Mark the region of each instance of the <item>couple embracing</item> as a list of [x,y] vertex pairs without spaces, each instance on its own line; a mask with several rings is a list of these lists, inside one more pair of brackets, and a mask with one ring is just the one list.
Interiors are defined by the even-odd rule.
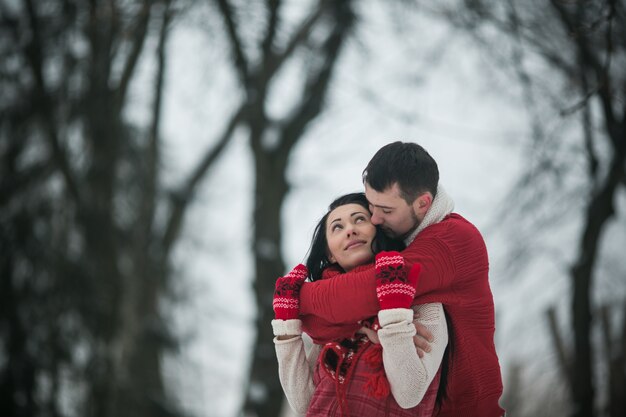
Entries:
[[[483,238],[473,225],[453,211],[453,200],[439,184],[439,174],[436,162],[422,147],[414,143],[394,142],[383,147],[373,157],[363,172],[364,193],[347,194],[333,201],[315,229],[306,264],[297,266],[285,276],[277,279],[273,302],[275,317],[272,323],[281,384],[289,403],[297,413],[308,416],[409,416],[500,417],[505,413],[498,403],[502,390],[501,374],[494,343],[495,319],[493,298],[488,280],[488,255]],[[307,353],[302,337],[303,331],[315,342]]]

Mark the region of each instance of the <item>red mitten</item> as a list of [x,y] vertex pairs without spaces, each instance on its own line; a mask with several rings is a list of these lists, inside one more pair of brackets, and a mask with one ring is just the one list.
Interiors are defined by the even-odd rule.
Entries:
[[407,274],[405,266],[404,259],[399,252],[391,251],[388,252],[384,251],[377,254],[375,264],[377,292],[378,301],[381,309],[404,308],[410,308],[416,291],[417,279],[421,270],[421,264],[415,264]]
[[297,319],[299,316],[299,293],[302,285],[308,274],[307,266],[300,264],[295,267],[285,276],[277,279],[275,289],[273,301],[273,307],[275,314],[275,318],[280,320]]

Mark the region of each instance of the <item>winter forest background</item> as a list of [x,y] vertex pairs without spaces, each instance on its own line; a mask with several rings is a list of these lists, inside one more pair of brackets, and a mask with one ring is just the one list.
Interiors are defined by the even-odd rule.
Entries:
[[488,244],[497,317],[496,343],[503,371],[507,416],[626,416],[626,129],[626,1],[364,0],[0,0],[0,415],[15,417],[278,416],[284,408],[269,324],[274,280],[304,258],[314,225],[334,196],[361,189],[360,174],[369,159],[382,145],[395,140],[419,142],[438,160],[443,184],[456,201],[456,210],[478,225]]

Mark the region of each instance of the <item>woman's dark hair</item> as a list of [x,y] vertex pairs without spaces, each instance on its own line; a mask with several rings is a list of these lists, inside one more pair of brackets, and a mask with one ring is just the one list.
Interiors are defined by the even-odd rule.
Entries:
[[[324,269],[331,265],[328,255],[328,245],[326,235],[326,223],[329,213],[338,207],[349,204],[356,204],[360,205],[369,211],[369,203],[363,192],[357,192],[344,195],[337,198],[330,204],[326,213],[319,221],[315,228],[306,262],[306,266],[309,272],[309,277],[312,282],[320,278]],[[405,248],[403,242],[388,237],[376,226],[377,232],[372,243],[372,251],[375,254],[383,250],[395,250],[399,251]]]
[[448,376],[450,375],[454,350],[454,330],[450,319],[444,308],[444,314],[445,316],[448,334],[448,343],[445,349],[441,364],[441,369],[440,380],[435,402],[435,409],[439,410],[444,402],[448,397],[447,386],[448,388]]
[[[326,223],[329,213],[338,207],[349,204],[358,204],[369,211],[369,203],[366,198],[364,193],[352,193],[341,196],[335,199],[329,206],[327,212],[319,221],[315,228],[306,263],[309,273],[309,280],[314,281],[320,279],[324,269],[331,265],[328,255],[328,245],[326,237]],[[449,341],[444,353],[440,378],[440,382],[436,398],[436,408],[440,409],[442,402],[447,399],[448,376],[450,372],[454,348],[453,343],[453,329],[449,317],[445,314],[448,331],[448,335]],[[377,226],[377,232],[372,243],[372,252],[375,254],[383,250],[395,250],[402,251],[405,247],[404,242],[387,237]]]

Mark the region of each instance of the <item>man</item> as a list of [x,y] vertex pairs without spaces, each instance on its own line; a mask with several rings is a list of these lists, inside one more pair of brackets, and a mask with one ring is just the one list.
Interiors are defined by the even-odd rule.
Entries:
[[[442,302],[448,319],[449,355],[443,366],[447,374],[443,385],[445,390],[438,416],[453,416],[501,417],[504,413],[498,403],[502,390],[501,374],[494,343],[495,319],[493,299],[488,280],[488,257],[483,238],[474,226],[458,214],[452,213],[436,224],[420,230],[420,223],[437,202],[439,174],[436,162],[421,146],[413,143],[394,142],[383,147],[375,154],[362,174],[366,192],[372,214],[371,221],[382,228],[389,236],[404,239],[407,246],[402,253],[408,264],[420,263],[422,267],[414,303]],[[303,285],[300,294],[300,313],[306,331],[316,340],[347,337],[346,331],[358,321],[376,315],[378,311],[374,268],[364,271],[346,273],[329,280],[321,280]],[[322,330],[318,323],[329,323]]]

